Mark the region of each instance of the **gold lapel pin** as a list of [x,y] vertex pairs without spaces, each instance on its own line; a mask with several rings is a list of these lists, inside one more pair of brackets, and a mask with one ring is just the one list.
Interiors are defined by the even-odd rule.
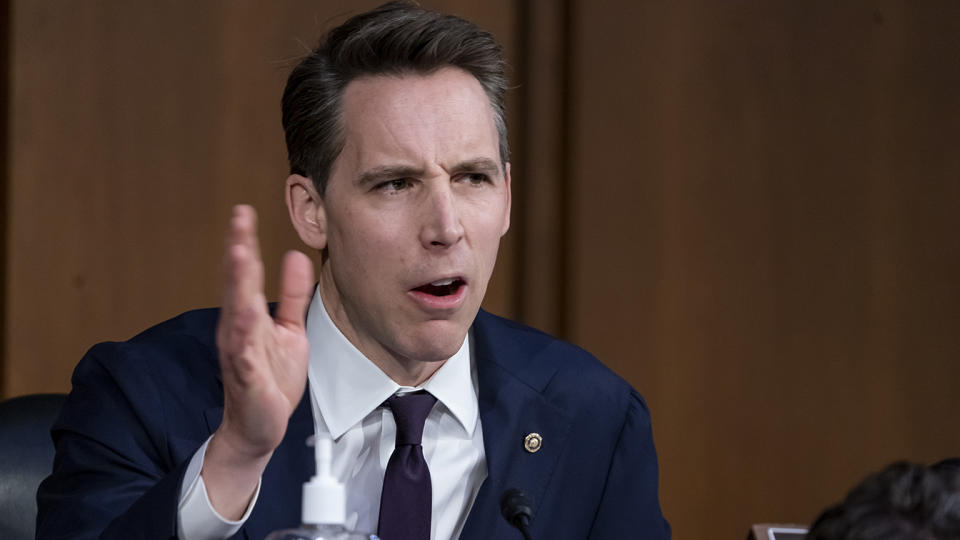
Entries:
[[529,433],[524,440],[524,447],[527,452],[531,453],[535,453],[541,449],[542,443],[542,438],[540,434],[536,433]]

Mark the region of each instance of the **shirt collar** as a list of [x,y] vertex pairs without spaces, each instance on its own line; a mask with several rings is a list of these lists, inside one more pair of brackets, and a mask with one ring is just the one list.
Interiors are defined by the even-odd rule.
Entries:
[[432,377],[415,389],[400,386],[368,359],[346,338],[329,317],[321,298],[318,286],[308,311],[306,329],[310,350],[310,389],[332,438],[337,439],[383,403],[387,398],[395,393],[422,389],[430,392],[457,420],[469,436],[473,435],[478,416],[477,391],[472,375],[470,338],[469,333],[458,351],[437,370]]

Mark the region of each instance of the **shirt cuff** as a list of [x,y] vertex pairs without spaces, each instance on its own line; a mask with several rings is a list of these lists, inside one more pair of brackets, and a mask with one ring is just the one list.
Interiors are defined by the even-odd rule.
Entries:
[[227,520],[217,513],[210,502],[201,474],[205,453],[212,436],[194,453],[185,472],[181,487],[180,499],[178,509],[178,535],[181,540],[224,540],[237,533],[249,517],[259,496],[261,484],[259,480],[254,494],[243,516],[237,521]]

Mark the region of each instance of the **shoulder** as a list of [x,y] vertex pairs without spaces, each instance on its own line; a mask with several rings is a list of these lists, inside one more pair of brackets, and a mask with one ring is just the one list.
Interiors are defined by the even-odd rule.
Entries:
[[[532,431],[541,434],[544,450],[537,453],[539,461],[555,459],[552,470],[563,474],[545,475],[550,488],[540,487],[540,514],[550,515],[550,530],[573,532],[572,536],[598,538],[632,537],[638,531],[650,532],[651,538],[663,538],[664,522],[657,503],[657,465],[649,413],[641,396],[624,380],[583,349],[521,324],[481,312],[475,321],[473,336],[481,403],[487,389],[487,407],[494,411],[484,418],[484,438],[490,424],[497,435],[489,441],[491,446],[502,443],[508,446],[507,452],[522,452],[514,442]],[[509,467],[499,475],[515,483],[518,473]],[[518,456],[514,460],[502,458],[503,462],[532,464]]]
[[152,327],[125,341],[105,342],[93,346],[79,362],[73,374],[71,401],[92,392],[102,395],[109,393],[122,395],[129,404],[142,404],[145,409],[155,408],[159,402],[167,406],[192,404],[199,400],[207,406],[214,405],[220,400],[219,366],[215,342],[215,331],[219,309],[202,309],[187,312]]
[[167,346],[185,343],[191,343],[195,345],[210,348],[214,347],[214,336],[216,325],[220,312],[219,308],[207,308],[188,311],[170,319],[150,327],[124,342],[116,343],[128,346],[135,347]]
[[[151,449],[152,460],[175,462],[194,450],[210,434],[204,412],[222,406],[223,400],[214,334],[219,311],[215,308],[187,312],[150,328],[125,341],[100,343],[92,347],[79,362],[72,375],[72,389],[54,426],[54,437],[75,432],[121,453],[141,452],[140,447]],[[138,440],[136,449],[131,444],[131,438]]]
[[95,344],[86,355],[105,361],[114,360],[119,357],[148,358],[155,360],[166,358],[174,359],[187,357],[208,356],[216,356],[215,335],[216,322],[219,315],[219,309],[211,308],[189,311],[151,327],[125,341],[111,341]]
[[189,311],[147,329],[126,341],[108,341],[96,344],[85,354],[84,361],[94,361],[107,367],[118,368],[140,364],[157,369],[150,371],[161,371],[171,364],[196,362],[201,359],[216,358],[215,334],[219,309],[212,308]]
[[[88,507],[94,509],[91,519],[114,519],[96,512],[109,499],[125,508],[137,497],[130,494],[159,482],[189,458],[216,427],[207,413],[223,405],[213,337],[217,318],[217,310],[199,310],[185,313],[151,328],[126,341],[100,343],[90,349],[74,370],[71,390],[50,430],[57,450],[53,473],[40,488],[41,509],[46,508],[47,519],[68,506],[89,502]],[[84,479],[101,486],[80,497],[75,486]],[[178,489],[179,477],[171,477],[175,483],[164,482],[171,490]],[[123,489],[108,482],[124,483]]]
[[485,353],[489,358],[483,360],[492,362],[538,391],[545,399],[574,417],[587,420],[592,416],[602,422],[610,422],[609,428],[622,425],[629,414],[649,422],[646,404],[638,392],[627,382],[586,350],[536,329],[480,310],[474,325],[474,336],[478,353]]

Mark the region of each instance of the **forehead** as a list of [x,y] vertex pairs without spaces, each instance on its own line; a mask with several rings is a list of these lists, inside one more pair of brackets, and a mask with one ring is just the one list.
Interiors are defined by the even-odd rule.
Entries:
[[458,68],[443,68],[430,74],[381,75],[361,77],[350,82],[345,90],[342,103],[342,123],[344,131],[344,148],[338,161],[361,169],[391,162],[400,162],[412,165],[424,165],[429,162],[441,165],[447,161],[485,157],[499,162],[498,142],[492,107],[481,85],[472,75]]

